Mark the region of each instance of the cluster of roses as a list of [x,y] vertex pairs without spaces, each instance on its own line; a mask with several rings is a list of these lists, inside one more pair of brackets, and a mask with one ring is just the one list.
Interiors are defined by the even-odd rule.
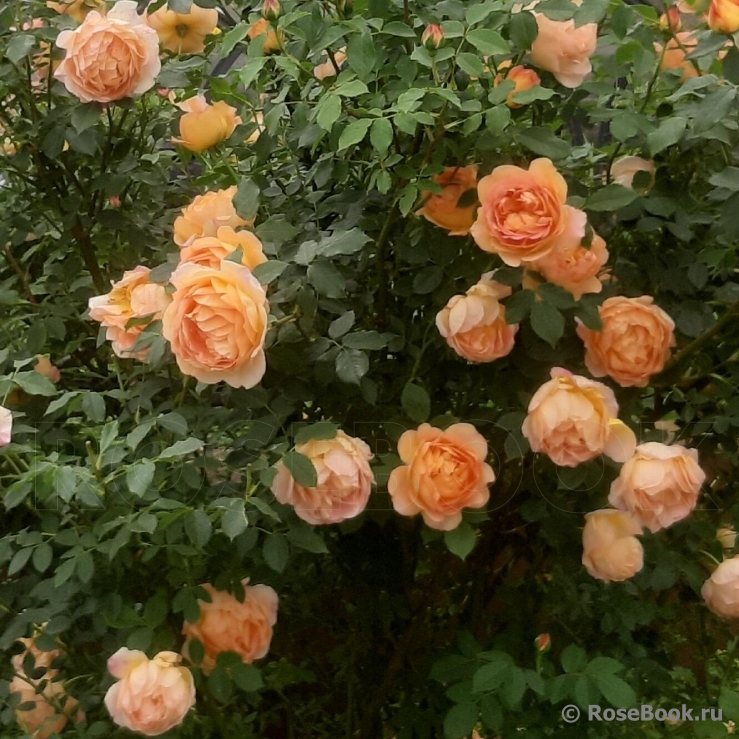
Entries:
[[[274,590],[266,585],[249,586],[248,579],[243,581],[244,600],[240,601],[228,592],[218,591],[209,584],[202,586],[211,600],[199,600],[200,614],[196,623],[184,623],[182,631],[185,638],[181,654],[164,650],[150,660],[142,651],[121,648],[107,660],[108,671],[117,680],[107,690],[104,701],[114,723],[147,736],[159,736],[180,723],[195,703],[196,693],[192,672],[181,664],[183,656],[190,661],[193,641],[198,640],[203,657],[198,666],[206,676],[215,669],[218,655],[225,652],[236,653],[246,665],[265,656],[269,649],[277,616],[278,598]],[[84,715],[75,699],[68,695],[53,663],[63,655],[61,648],[41,652],[34,639],[20,639],[26,650],[11,658],[15,675],[10,685],[11,692],[19,695],[20,707],[15,710],[19,725],[36,739],[45,739],[61,731],[70,719],[82,722]],[[27,661],[30,657],[33,668],[26,673]]]

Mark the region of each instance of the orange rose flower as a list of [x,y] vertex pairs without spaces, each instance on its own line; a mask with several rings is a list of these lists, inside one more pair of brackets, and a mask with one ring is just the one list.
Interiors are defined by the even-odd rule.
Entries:
[[485,251],[498,254],[506,264],[516,267],[523,263],[530,263],[545,256],[556,246],[563,248],[579,245],[584,235],[584,221],[577,210],[565,204],[567,196],[567,184],[548,158],[533,160],[527,170],[511,165],[498,166],[478,183],[478,195],[481,205],[477,213],[477,218],[470,231],[477,245]]
[[722,562],[705,582],[702,587],[701,593],[708,608],[715,614],[721,618],[729,620],[739,619],[739,555]]
[[538,28],[538,34],[531,47],[531,59],[534,65],[551,73],[564,87],[573,88],[579,87],[592,69],[590,58],[595,52],[597,45],[598,26],[594,23],[585,24],[576,28],[573,20],[565,21],[555,21],[540,13],[534,13]]
[[182,209],[181,215],[177,217],[174,223],[174,242],[181,247],[186,246],[190,239],[206,236],[216,236],[219,229],[225,225],[234,229],[253,224],[238,216],[233,205],[233,199],[237,191],[236,185],[227,189],[208,192],[195,198],[190,205]]
[[56,383],[60,380],[61,376],[60,370],[50,362],[48,357],[41,355],[36,355],[37,362],[34,367],[35,371],[50,380],[51,382]]
[[229,137],[242,122],[235,108],[222,101],[209,105],[203,96],[198,95],[187,99],[177,106],[186,113],[179,120],[180,138],[172,139],[173,143],[181,145],[190,151],[199,152],[217,145]]
[[489,499],[488,485],[496,480],[493,470],[485,461],[488,451],[487,442],[470,423],[457,423],[443,430],[424,423],[418,429],[405,431],[398,441],[398,452],[404,464],[392,471],[388,483],[388,490],[395,510],[401,515],[412,516],[421,513],[426,525],[434,529],[447,531],[455,528],[462,522],[462,508],[481,508]]
[[[683,31],[678,33],[667,42],[666,49],[660,67],[663,71],[673,69],[682,71],[681,81],[684,82],[688,79],[699,75],[699,72],[690,61],[686,60],[686,55],[696,49],[698,42],[691,31]],[[654,42],[654,48],[657,54],[661,56],[664,46],[658,42]]]
[[708,11],[707,19],[709,27],[715,32],[721,33],[732,34],[739,31],[739,3],[734,0],[711,0]]
[[176,54],[196,54],[201,52],[205,49],[204,38],[212,33],[218,24],[218,11],[214,8],[203,8],[193,3],[188,13],[178,13],[169,9],[166,4],[147,16],[146,20],[149,26],[157,32],[162,48]]
[[522,65],[518,65],[510,68],[510,62],[506,61],[498,65],[499,72],[508,70],[504,76],[499,73],[495,78],[494,83],[496,86],[505,80],[513,82],[515,86],[513,90],[506,95],[506,104],[511,108],[518,108],[522,106],[512,100],[516,94],[523,92],[541,83],[539,75],[533,70],[529,69]]
[[204,647],[204,658],[200,668],[207,674],[215,667],[217,655],[223,652],[236,652],[247,665],[263,657],[268,653],[277,617],[278,596],[271,587],[264,585],[249,586],[247,578],[243,582],[245,593],[243,603],[227,592],[217,590],[207,583],[202,586],[211,596],[211,602],[199,601],[200,617],[195,623],[185,622],[181,631],[186,638],[182,650],[184,657],[190,659],[189,644],[192,639],[198,639]]
[[[322,80],[336,76],[337,72],[332,61],[324,51],[323,56],[327,57],[325,61],[319,64],[314,67],[314,75],[318,80]],[[342,48],[333,53],[334,60],[340,71],[346,60],[346,48],[342,46]]]
[[635,576],[643,567],[643,547],[636,537],[642,533],[642,527],[627,514],[617,510],[603,509],[585,515],[586,522],[583,532],[583,550],[582,563],[592,577],[607,582],[621,582]]
[[442,194],[429,194],[426,198],[423,206],[415,214],[422,216],[435,225],[448,231],[450,236],[463,236],[468,234],[475,218],[476,202],[464,207],[459,207],[458,203],[462,195],[477,187],[477,165],[469,165],[465,167],[447,167],[442,173],[435,176],[432,180],[442,187]]
[[105,14],[106,5],[105,0],[63,0],[59,2],[48,1],[46,4],[48,8],[55,11],[60,14],[64,14],[69,16],[78,23],[82,23],[88,14],[93,10]]
[[105,18],[95,11],[89,13],[78,29],[62,31],[57,38],[56,45],[65,50],[65,57],[55,72],[55,77],[62,81],[68,91],[84,102],[96,102],[105,103],[141,94],[152,87],[161,67],[158,38],[155,31],[147,26],[142,17],[137,14],[135,0],[119,0]]
[[650,186],[640,192],[644,193],[654,184],[656,168],[653,160],[647,160],[637,156],[625,156],[614,162],[610,170],[611,176],[614,182],[628,188],[633,188],[633,180],[637,173],[643,171],[649,173],[650,177]]
[[279,51],[281,47],[280,39],[282,39],[282,34],[278,35],[267,19],[261,18],[251,25],[247,34],[248,38],[252,40],[261,36],[265,37],[263,44],[263,53],[268,54],[274,52]]
[[121,358],[133,358],[145,361],[147,353],[147,349],[133,353],[132,348],[146,325],[141,324],[127,328],[130,319],[150,317],[150,321],[160,320],[169,299],[164,287],[149,281],[150,269],[139,265],[133,270],[125,272],[121,280],[112,284],[112,289],[108,294],[94,297],[89,299],[89,314],[92,319],[99,322],[107,329],[106,336],[112,343],[113,352]]
[[[599,293],[602,289],[602,282],[599,276],[609,256],[605,241],[595,233],[589,248],[570,243],[558,245],[546,256],[528,265],[529,269],[537,271],[549,282],[563,288],[569,292],[578,300],[586,293]],[[575,218],[585,220],[585,215],[580,211],[576,211]]]
[[266,369],[264,344],[267,328],[269,306],[264,289],[254,277],[248,268],[229,261],[222,261],[219,270],[188,263],[180,265],[169,279],[176,289],[163,316],[162,334],[170,343],[178,365],[183,374],[193,376],[201,382],[211,384],[223,381],[232,386],[250,388],[259,383]]
[[586,346],[585,363],[590,373],[595,377],[609,376],[623,387],[645,387],[652,375],[661,372],[670,354],[670,348],[675,345],[674,322],[666,313],[653,303],[653,298],[646,296],[638,298],[619,297],[608,298],[598,309],[602,324],[601,332],[586,328],[578,319],[577,333]]
[[267,261],[261,241],[252,233],[247,231],[241,231],[237,232],[229,226],[219,228],[215,237],[203,237],[190,240],[187,246],[182,247],[180,251],[180,264],[187,263],[192,263],[216,269],[220,268],[220,263],[240,247],[242,251],[241,265],[253,270],[257,266]]
[[436,321],[437,328],[449,345],[460,356],[473,362],[491,362],[509,354],[513,348],[515,335],[519,328],[517,324],[508,325],[505,320],[505,308],[497,301],[512,294],[511,288],[493,280],[493,271],[483,275],[480,281],[469,289],[465,295],[454,295],[443,309],[437,314]]

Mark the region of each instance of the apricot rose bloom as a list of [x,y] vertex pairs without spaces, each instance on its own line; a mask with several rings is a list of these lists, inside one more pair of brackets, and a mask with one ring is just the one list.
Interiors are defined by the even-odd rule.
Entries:
[[707,18],[708,25],[714,32],[721,33],[732,34],[739,31],[739,4],[734,0],[711,0],[708,11]]
[[248,231],[236,231],[228,226],[221,226],[214,237],[203,237],[191,239],[187,245],[180,249],[180,263],[192,263],[217,269],[222,261],[240,247],[242,251],[241,265],[253,270],[257,266],[267,261],[261,241],[252,233]]
[[0,447],[10,444],[12,435],[12,427],[13,423],[12,414],[10,410],[0,405]]
[[701,590],[701,594],[708,608],[715,614],[721,618],[730,620],[739,618],[739,555],[722,562],[704,583]]
[[137,352],[131,350],[145,327],[143,323],[127,328],[128,321],[135,318],[142,319],[148,316],[151,321],[159,320],[169,301],[165,288],[149,281],[150,269],[138,265],[134,270],[126,271],[121,279],[112,285],[112,289],[108,294],[94,297],[89,299],[89,313],[91,318],[106,328],[106,338],[111,341],[114,353],[119,357],[146,360],[147,349]]
[[589,513],[585,517],[586,522],[583,532],[583,551],[582,562],[589,574],[594,578],[607,582],[615,581],[620,582],[631,578],[643,568],[643,547],[636,537],[642,533],[641,526],[627,514],[618,510],[604,509]]
[[695,50],[698,44],[698,40],[691,31],[681,31],[668,41],[666,47],[658,42],[654,42],[654,48],[656,52],[662,59],[660,67],[663,71],[673,69],[682,71],[681,80],[684,83],[687,79],[698,76],[699,72],[691,62],[686,59],[687,54]]
[[510,62],[505,62],[498,65],[498,72],[506,70],[505,76],[499,73],[495,78],[495,84],[496,86],[505,80],[513,82],[515,86],[506,97],[506,105],[511,108],[518,108],[522,105],[512,100],[516,94],[523,92],[535,86],[540,84],[541,80],[538,74],[534,71],[522,65],[516,65],[510,69]]
[[107,668],[111,675],[118,679],[107,691],[104,702],[115,724],[147,736],[158,736],[180,724],[194,704],[196,692],[192,675],[189,670],[180,664],[182,659],[179,654],[169,651],[161,651],[151,660],[141,651],[121,648],[107,660]]
[[50,1],[46,3],[48,8],[57,12],[57,13],[67,15],[78,23],[82,23],[88,14],[93,10],[99,11],[101,14],[105,14],[106,5],[105,0],[62,0],[59,2]]
[[530,55],[534,65],[553,74],[557,81],[567,88],[575,88],[581,85],[586,77],[592,70],[590,59],[596,49],[597,44],[598,26],[594,23],[585,24],[576,28],[573,20],[563,21],[552,20],[540,13],[534,13],[538,28],[538,34],[532,45]]
[[532,262],[545,256],[555,248],[569,248],[579,245],[585,233],[585,220],[576,209],[566,205],[567,184],[548,158],[533,160],[527,170],[511,165],[503,165],[496,168],[478,183],[478,198],[481,204],[470,232],[478,246],[485,251],[498,254],[505,263],[513,267]]
[[266,369],[264,344],[267,328],[269,306],[265,291],[248,268],[230,261],[223,261],[219,269],[188,263],[181,264],[171,276],[170,281],[176,289],[162,319],[162,334],[169,341],[178,365],[183,374],[193,376],[200,382],[212,384],[222,381],[234,387],[250,388],[259,383]]
[[68,91],[84,102],[94,102],[106,103],[141,94],[152,87],[161,68],[159,53],[159,41],[157,35],[136,12],[137,4],[132,0],[119,0],[104,18],[98,11],[91,11],[77,29],[62,31],[57,38],[56,45],[65,50],[65,56],[53,75],[64,84]]
[[187,99],[177,106],[185,112],[179,120],[180,137],[171,141],[193,152],[201,152],[215,146],[231,136],[237,125],[242,124],[235,108],[221,100],[209,105],[203,96],[199,95]]
[[280,50],[281,38],[266,18],[261,18],[253,23],[250,27],[247,34],[248,38],[252,40],[264,35],[264,40],[262,49],[264,54],[275,52]]
[[48,357],[43,355],[36,355],[37,362],[33,368],[36,372],[50,380],[51,382],[56,383],[61,379],[61,371],[54,365],[53,365]]
[[388,489],[394,509],[401,515],[412,516],[420,513],[428,527],[445,531],[454,529],[462,522],[462,508],[482,508],[489,499],[488,485],[495,480],[494,470],[485,461],[488,451],[487,442],[470,423],[456,423],[442,430],[424,422],[418,429],[405,431],[398,441],[398,453],[404,464],[392,471],[388,481]]
[[598,309],[602,327],[600,331],[590,330],[578,320],[577,333],[585,345],[585,365],[594,377],[609,376],[623,387],[645,387],[649,382],[651,376],[662,371],[675,343],[674,331],[675,325],[670,316],[653,303],[653,297],[629,298],[618,296],[607,299]]
[[157,32],[162,48],[176,54],[196,54],[202,52],[205,47],[204,41],[206,36],[210,35],[218,25],[218,11],[214,8],[202,8],[193,3],[187,13],[180,13],[170,10],[166,4],[147,16],[146,20],[149,26]]
[[480,281],[469,289],[465,295],[454,295],[436,317],[436,324],[440,333],[459,356],[474,362],[491,362],[509,354],[513,347],[518,324],[508,325],[505,320],[505,308],[497,301],[508,296],[512,293],[511,288],[492,279],[494,273],[490,272],[483,275]]
[[448,231],[450,236],[463,236],[468,234],[475,219],[475,211],[477,207],[476,199],[469,205],[459,208],[458,203],[462,196],[477,187],[477,165],[469,165],[464,167],[448,167],[441,173],[433,177],[433,181],[443,188],[440,194],[430,193],[416,214],[422,216],[435,225]]
[[207,236],[215,237],[220,227],[227,226],[235,229],[251,224],[237,215],[233,203],[233,199],[237,191],[237,187],[233,186],[223,190],[212,191],[196,197],[189,205],[182,209],[181,215],[177,217],[174,223],[174,242],[181,247],[185,246],[192,237],[197,238]]
[[619,510],[628,511],[636,521],[654,533],[687,517],[695,507],[701,488],[706,476],[698,463],[698,455],[696,450],[677,445],[671,446],[657,442],[648,442],[637,447],[634,454],[624,463],[616,480],[612,483],[608,500],[611,505]]
[[612,390],[603,384],[571,373],[557,366],[551,370],[551,378],[538,389],[529,403],[528,414],[523,423],[522,432],[534,452],[546,454],[557,466],[574,467],[603,453],[618,462],[623,462],[633,454],[636,443],[634,432],[617,418],[618,405]]
[[610,173],[613,182],[628,188],[634,189],[633,184],[634,178],[638,172],[647,172],[650,176],[650,186],[644,189],[639,189],[640,192],[646,192],[654,182],[656,168],[654,162],[637,156],[624,156],[617,160],[611,167]]
[[[333,62],[324,51],[324,57],[325,55],[327,60],[315,66],[313,72],[316,79],[321,80],[336,76],[337,72]],[[336,65],[340,70],[346,61],[347,56],[345,47],[342,48],[334,52],[333,55]]]
[[271,587],[264,585],[249,586],[247,578],[243,582],[245,594],[243,602],[227,592],[217,590],[207,583],[202,586],[211,597],[211,603],[199,600],[200,618],[194,623],[184,622],[182,633],[186,637],[182,651],[185,658],[190,659],[189,644],[191,640],[198,639],[204,648],[204,657],[200,667],[207,674],[215,668],[217,655],[223,652],[236,652],[247,665],[265,656],[269,650],[278,609],[278,596]]
[[293,506],[297,515],[306,522],[314,525],[339,523],[359,515],[366,506],[375,479],[368,462],[373,456],[367,444],[359,438],[351,437],[339,430],[333,439],[314,439],[296,446],[296,450],[312,462],[317,474],[317,486],[305,487],[296,482],[286,467],[280,462],[277,466],[277,474],[272,483],[272,492],[280,503]]

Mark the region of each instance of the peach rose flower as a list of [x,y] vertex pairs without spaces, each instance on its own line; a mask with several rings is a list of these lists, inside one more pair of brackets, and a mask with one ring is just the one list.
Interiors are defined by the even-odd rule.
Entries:
[[202,586],[211,596],[211,603],[199,601],[200,617],[196,623],[184,623],[182,632],[186,639],[182,651],[185,658],[189,659],[189,641],[197,639],[203,644],[204,658],[200,668],[207,674],[215,667],[217,655],[223,652],[236,652],[247,665],[263,657],[268,653],[277,617],[278,596],[271,587],[264,585],[248,586],[249,579],[243,580],[245,595],[243,603],[229,593],[217,590],[207,583]]
[[[323,62],[315,66],[313,72],[316,79],[321,80],[336,76],[337,72],[332,61],[324,51],[322,56],[326,56],[326,61]],[[333,53],[335,63],[340,70],[344,64],[347,58],[345,46]]]
[[220,227],[227,226],[235,229],[252,224],[238,216],[233,205],[233,199],[237,191],[237,187],[233,186],[223,190],[213,191],[198,196],[186,207],[182,209],[181,215],[177,217],[174,223],[174,241],[180,247],[185,246],[192,237],[198,238],[205,236],[216,236]]
[[585,517],[586,522],[583,532],[583,550],[582,563],[591,576],[605,582],[620,582],[631,578],[643,568],[643,547],[636,537],[642,533],[641,526],[627,514],[618,510],[604,509],[589,513]]
[[240,247],[242,251],[241,265],[253,270],[257,266],[267,261],[261,241],[252,233],[248,231],[236,231],[229,226],[223,226],[218,229],[215,237],[203,237],[191,239],[187,245],[180,249],[180,264],[191,263],[218,269],[222,261]]
[[602,325],[601,332],[586,328],[577,318],[577,333],[585,345],[585,363],[590,373],[595,377],[609,376],[623,387],[645,387],[649,382],[651,376],[662,371],[670,355],[670,348],[675,345],[674,322],[664,311],[654,304],[652,297],[629,298],[618,296],[606,300],[598,309]]
[[194,54],[201,53],[205,47],[204,41],[206,36],[212,34],[218,23],[218,11],[214,8],[202,8],[193,3],[188,13],[178,13],[169,9],[166,4],[150,14],[146,14],[146,23],[157,32],[162,48],[176,54]]
[[10,410],[0,405],[0,446],[6,446],[11,443],[13,421],[12,414]]
[[567,185],[548,158],[533,160],[527,170],[511,165],[501,165],[478,182],[478,198],[481,204],[470,232],[478,246],[485,251],[498,254],[505,263],[514,267],[545,257],[556,246],[563,248],[579,245],[584,235],[584,221],[576,209],[566,205]]
[[96,11],[90,12],[78,29],[62,31],[57,38],[56,45],[65,50],[65,57],[55,72],[55,77],[62,81],[68,91],[84,102],[96,102],[105,103],[141,94],[152,87],[161,68],[158,37],[155,31],[147,26],[143,18],[136,13],[137,3],[133,0],[119,0],[104,18]]
[[34,366],[34,370],[54,383],[56,383],[60,380],[61,376],[60,370],[50,362],[48,357],[41,355],[36,355],[37,362]]
[[151,660],[141,651],[121,648],[108,659],[107,666],[109,673],[118,680],[107,691],[104,701],[112,719],[117,725],[147,736],[158,736],[180,724],[194,704],[196,693],[192,673],[180,664],[182,659],[179,654],[169,651],[161,651]]
[[368,462],[373,456],[367,444],[359,438],[351,437],[339,430],[333,439],[315,439],[296,446],[296,450],[312,461],[317,473],[317,486],[303,487],[295,481],[287,468],[280,462],[277,466],[277,473],[272,484],[272,492],[280,503],[293,506],[297,515],[306,522],[314,525],[338,523],[359,515],[366,506],[375,479]]
[[634,454],[624,463],[617,478],[611,485],[608,501],[613,507],[630,513],[636,521],[654,533],[687,517],[695,506],[706,475],[699,465],[697,451],[680,446],[670,446],[657,442],[648,442],[637,447]]
[[623,462],[633,454],[636,443],[634,432],[617,418],[618,406],[613,391],[603,384],[556,367],[551,370],[551,378],[538,389],[529,403],[528,414],[521,429],[534,452],[546,454],[557,466],[574,467],[603,453],[618,462]]
[[474,362],[490,362],[509,354],[513,347],[518,324],[508,325],[505,320],[505,308],[497,301],[512,294],[511,288],[495,281],[492,271],[484,274],[479,282],[468,290],[465,295],[454,295],[436,317],[436,324],[440,333],[459,356]]
[[697,46],[698,41],[691,31],[680,31],[667,42],[666,49],[664,56],[662,56],[663,45],[658,42],[654,42],[654,48],[656,53],[662,57],[661,65],[660,66],[663,71],[672,69],[681,70],[682,74],[681,81],[684,82],[688,79],[698,76],[699,72],[690,61],[686,60],[686,54],[694,51]]
[[404,464],[392,471],[388,481],[388,489],[394,509],[401,515],[412,516],[420,513],[429,528],[446,531],[454,529],[462,522],[462,508],[482,508],[489,499],[488,485],[496,479],[492,467],[485,462],[488,451],[487,442],[470,423],[457,423],[443,430],[424,423],[416,429],[403,432],[398,443],[398,453]]
[[235,109],[222,100],[209,105],[203,96],[199,95],[187,99],[179,104],[179,108],[185,112],[179,121],[180,138],[173,138],[172,142],[194,152],[200,152],[215,146],[231,136],[237,126],[242,122]]
[[150,322],[160,320],[169,300],[168,296],[164,287],[149,281],[150,269],[138,265],[134,270],[126,271],[120,281],[112,284],[112,289],[108,294],[94,297],[89,299],[89,310],[90,318],[98,322],[107,329],[106,338],[111,341],[114,353],[121,358],[134,358],[142,361],[146,359],[147,349],[133,353],[132,348],[146,326],[141,324],[127,328],[130,319],[150,317]]
[[267,19],[261,18],[253,23],[249,29],[247,35],[249,39],[253,40],[264,35],[263,50],[263,54],[269,54],[280,50],[281,44],[282,34],[278,35]]
[[650,184],[648,188],[638,190],[642,192],[648,191],[654,183],[656,168],[654,162],[637,156],[623,156],[612,164],[610,172],[613,182],[628,188],[633,188],[633,180],[637,173],[643,171],[649,173],[650,177]]
[[552,20],[540,13],[534,13],[538,28],[538,34],[532,45],[530,55],[534,65],[553,74],[557,81],[567,88],[575,88],[581,85],[585,77],[593,70],[590,60],[597,47],[598,26],[594,22],[576,28],[573,20],[563,21]]
[[458,207],[458,203],[462,195],[477,187],[477,165],[470,165],[463,167],[448,167],[441,173],[433,177],[433,181],[442,187],[442,193],[438,194],[431,193],[425,198],[423,207],[416,211],[416,215],[422,216],[435,225],[448,231],[450,236],[463,236],[468,234],[475,219],[476,200],[470,205],[463,207]]
[[721,618],[730,620],[739,618],[739,555],[722,562],[713,572],[703,585],[701,591],[702,596],[708,607],[712,612]]
[[269,306],[265,291],[248,268],[229,261],[223,261],[218,269],[188,263],[180,264],[169,280],[176,288],[171,301],[163,315],[162,334],[169,341],[178,365],[183,374],[193,376],[200,382],[212,384],[222,381],[234,387],[250,388],[259,383],[266,369],[264,344],[267,328]]
[[721,33],[732,34],[739,31],[739,3],[735,0],[711,0],[708,10],[707,19],[708,25],[714,32]]
[[[59,671],[51,667],[52,662],[62,654],[61,650],[57,649],[44,652],[38,649],[33,639],[24,638],[17,640],[27,647],[23,652],[12,657],[11,662],[15,674],[10,683],[10,692],[18,694],[20,698],[19,704],[34,704],[30,710],[15,709],[16,720],[21,729],[35,739],[47,739],[53,734],[60,734],[74,713],[78,722],[84,720],[84,713],[77,710],[77,700],[67,695],[62,682],[56,680]],[[31,678],[26,675],[22,665],[29,654],[33,655],[35,670],[46,670],[41,677]],[[46,683],[41,691],[37,692],[42,683]]]
[[[497,66],[499,73],[495,78],[494,83],[497,87],[504,80],[513,82],[515,86],[513,90],[506,95],[506,105],[511,108],[520,108],[521,104],[514,102],[513,97],[517,94],[525,91],[541,83],[539,75],[534,71],[522,65],[517,65],[511,68],[510,61],[506,61]],[[499,72],[507,70],[505,76]]]

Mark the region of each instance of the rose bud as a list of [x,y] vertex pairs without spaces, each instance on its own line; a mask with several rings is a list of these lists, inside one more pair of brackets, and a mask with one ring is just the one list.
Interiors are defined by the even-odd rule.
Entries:
[[547,633],[542,633],[536,637],[534,641],[534,645],[537,651],[541,653],[545,653],[549,651],[551,647],[551,636]]
[[434,51],[438,49],[443,45],[444,39],[444,35],[440,26],[436,24],[429,24],[423,32],[421,39],[421,43],[430,51]]
[[665,14],[664,12],[660,17],[659,21],[660,27],[664,30],[670,30],[674,32],[680,31],[682,27],[680,12],[677,7],[670,7]]
[[264,0],[262,10],[262,14],[265,19],[271,22],[275,22],[279,18],[281,9],[278,0]]

